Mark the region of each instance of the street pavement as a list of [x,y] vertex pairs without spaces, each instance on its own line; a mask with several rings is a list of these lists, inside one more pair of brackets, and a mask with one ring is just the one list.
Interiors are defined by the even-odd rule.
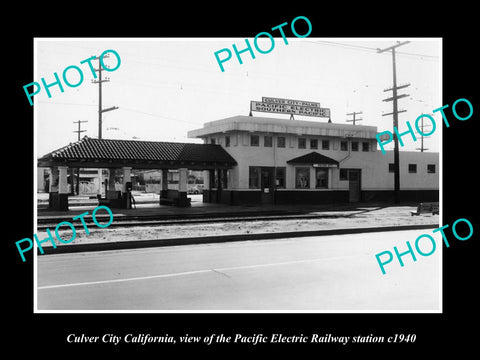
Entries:
[[397,246],[400,252],[407,250],[406,240],[413,244],[419,235],[432,232],[428,229],[340,235],[197,245],[189,245],[154,248],[36,256],[37,295],[35,302],[37,311],[124,311],[226,311],[266,312],[273,311],[340,312],[441,312],[441,239],[434,233],[437,244],[436,252],[427,257],[417,255],[417,262],[413,261],[410,255],[402,256],[405,266],[401,267],[396,259],[384,267],[387,274],[383,275],[374,255],[389,249],[393,254],[393,246]]

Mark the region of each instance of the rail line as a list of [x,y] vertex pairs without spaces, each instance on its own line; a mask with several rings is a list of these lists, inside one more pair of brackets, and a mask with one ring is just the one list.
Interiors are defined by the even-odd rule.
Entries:
[[[345,212],[324,214],[285,214],[246,216],[208,216],[184,218],[157,219],[153,219],[149,216],[123,216],[114,220],[109,226],[109,228],[118,227],[149,226],[158,226],[179,225],[218,223],[248,221],[262,221],[295,220],[339,218],[344,218],[354,216],[364,211],[357,211],[351,213],[345,214]],[[63,218],[39,218],[37,222],[37,230],[43,230],[55,228],[58,223],[64,220]],[[86,224],[93,223],[92,217],[84,216]],[[102,221],[102,216],[97,216],[97,221]],[[78,220],[78,227],[83,225]]]

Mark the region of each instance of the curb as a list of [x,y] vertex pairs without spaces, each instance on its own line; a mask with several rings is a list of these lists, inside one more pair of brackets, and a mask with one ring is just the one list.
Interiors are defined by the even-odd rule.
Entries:
[[[431,225],[411,225],[359,228],[337,229],[302,231],[270,233],[248,234],[226,235],[198,237],[145,240],[138,240],[114,242],[83,244],[60,246],[56,248],[50,247],[43,248],[44,255],[72,253],[95,251],[122,250],[157,247],[203,244],[241,241],[262,240],[316,236],[341,235],[362,233],[377,232],[427,229],[439,227],[437,225],[429,224]],[[42,255],[38,248],[37,249],[37,254]]]

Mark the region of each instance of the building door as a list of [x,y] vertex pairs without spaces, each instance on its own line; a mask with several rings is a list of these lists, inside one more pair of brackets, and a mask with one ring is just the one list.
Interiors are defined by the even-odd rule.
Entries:
[[361,175],[361,170],[359,169],[350,169],[348,174],[349,184],[349,202],[356,202],[360,201],[361,196],[361,184],[360,182],[361,178],[360,173]]
[[261,167],[261,204],[274,204],[274,167]]

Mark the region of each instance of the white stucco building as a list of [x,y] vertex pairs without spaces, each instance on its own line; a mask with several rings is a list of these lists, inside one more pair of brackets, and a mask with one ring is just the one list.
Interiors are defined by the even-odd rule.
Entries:
[[[237,165],[230,169],[205,171],[204,201],[236,204],[249,203],[316,203],[340,201],[346,202],[388,200],[393,199],[394,186],[393,151],[389,151],[385,155],[378,151],[376,137],[377,127],[371,126],[329,123],[324,121],[304,121],[252,116],[236,116],[206,123],[203,128],[190,131],[188,137],[204,139],[204,143],[221,145],[236,161]],[[401,200],[424,201],[438,201],[439,193],[439,153],[400,151],[400,188]]]

